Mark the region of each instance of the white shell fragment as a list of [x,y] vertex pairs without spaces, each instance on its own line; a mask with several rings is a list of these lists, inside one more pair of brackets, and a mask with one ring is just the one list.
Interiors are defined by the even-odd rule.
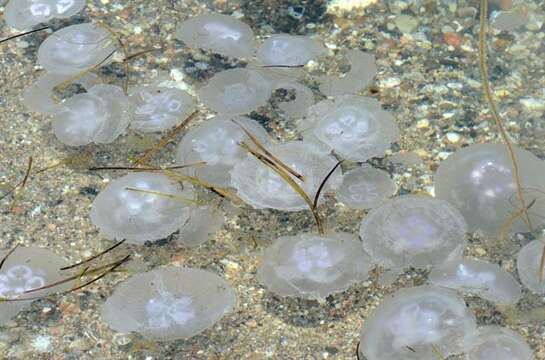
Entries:
[[[458,208],[467,220],[470,231],[480,231],[486,235],[493,236],[500,234],[504,225],[513,219],[513,215],[521,207],[516,192],[516,187],[512,170],[512,162],[505,145],[488,143],[490,144],[474,144],[457,151],[440,164],[435,175],[435,192],[437,197],[448,201]],[[526,150],[515,148],[515,152],[519,168],[519,172],[526,205],[534,202],[528,212],[533,226],[536,227],[543,223],[545,218],[545,184],[543,180],[545,176],[545,163]],[[510,228],[512,232],[527,231],[528,228],[520,216],[516,216]]]
[[448,202],[425,196],[413,195],[404,195],[387,201],[379,207],[372,210],[363,220],[360,227],[360,236],[365,250],[377,263],[387,268],[402,268],[407,266],[424,267],[430,265],[442,263],[449,258],[453,258],[460,255],[466,243],[467,224],[461,214]]
[[257,58],[264,66],[297,66],[304,65],[309,61],[317,57],[321,54],[325,52],[325,47],[316,41],[306,36],[300,36],[285,34],[276,34],[265,40],[257,52]]
[[130,122],[129,103],[121,88],[113,85],[95,85],[86,93],[78,94],[73,96],[61,104],[54,115],[53,130],[58,140],[67,145],[74,146],[82,146],[92,142],[105,144],[113,142],[116,138],[125,132]]
[[[287,211],[297,211],[306,209],[308,206],[304,199],[278,174],[248,153],[245,159],[237,163],[231,171],[232,186],[236,189],[239,196],[247,203],[255,208],[269,208]],[[313,197],[321,183],[336,163],[334,159],[313,145],[305,142],[293,141],[287,143],[271,146],[268,150],[286,165],[304,177],[305,182],[295,179],[307,194]],[[326,191],[338,181],[337,171],[326,185]]]
[[[111,240],[118,239],[126,239],[129,243],[142,244],[146,241],[158,240],[175,232],[187,219],[189,215],[188,205],[182,201],[164,195],[172,195],[191,200],[191,195],[187,192],[182,192],[177,185],[164,175],[155,173],[142,173],[138,172],[126,175],[111,182],[94,200],[90,214],[91,220],[100,230],[105,237]],[[149,192],[129,190],[130,188]]]
[[[26,291],[39,288],[59,281],[67,278],[73,274],[63,274],[60,268],[68,265],[66,260],[54,253],[46,249],[37,247],[18,247],[15,251],[8,256],[0,270],[0,299],[25,299],[29,298],[42,297],[52,293],[66,290],[70,288],[70,284],[67,283],[42,290],[23,294]],[[0,325],[5,323],[27,307],[29,306],[32,300],[25,301],[0,301]],[[0,259],[4,259],[9,250],[0,251]]]
[[149,339],[166,341],[191,337],[210,327],[233,309],[236,301],[235,294],[231,286],[219,276],[204,270],[188,268],[162,267],[151,271],[135,275],[119,285],[105,303],[103,309],[103,317],[111,328],[120,332],[136,332]]
[[[545,239],[535,240],[525,245],[519,252],[517,258],[517,269],[522,283],[533,292],[539,294],[545,294],[545,270],[541,266],[541,261],[542,255],[545,250]],[[541,270],[542,274],[539,274]]]
[[231,57],[240,58],[247,58],[253,56],[255,52],[255,39],[253,31],[247,24],[231,16],[214,13],[210,13],[197,16],[185,21],[177,26],[176,31],[176,38],[183,41],[187,45],[193,48],[197,48],[208,49],[219,54]]
[[246,117],[240,116],[229,117],[225,116],[218,116],[202,123],[185,134],[177,150],[177,160],[180,165],[205,162],[205,165],[190,167],[186,169],[187,173],[217,186],[225,187],[229,186],[231,181],[230,170],[245,158],[247,152],[238,145],[242,142],[253,144],[239,124],[250,132],[265,146],[270,144],[270,139],[265,129],[256,121]]
[[170,88],[155,86],[140,86],[130,89],[129,98],[132,119],[129,127],[141,132],[158,132],[170,129],[187,118],[196,109],[196,105],[192,97],[186,92],[176,88]]
[[211,78],[207,84],[198,91],[199,98],[204,104],[212,110],[220,114],[235,115],[247,114],[266,104],[272,93],[272,84],[256,71],[238,68],[222,71]]
[[327,96],[336,96],[348,94],[354,94],[364,89],[370,84],[377,73],[377,69],[374,56],[370,54],[362,52],[358,50],[350,49],[352,50],[346,50],[344,54],[350,63],[350,69],[344,76],[339,78],[332,76],[325,76],[320,79],[320,91]]
[[80,12],[85,6],[87,0],[11,0],[6,6],[4,18],[8,25],[16,29],[22,30],[33,27],[38,24],[47,22],[55,18],[68,18]]
[[278,295],[314,299],[324,298],[333,293],[344,291],[351,285],[365,280],[372,265],[369,256],[365,254],[360,243],[353,235],[346,233],[332,233],[324,236],[308,233],[303,233],[295,236],[280,237],[265,251],[264,260],[258,271],[258,281],[274,293]]
[[[464,345],[476,329],[476,319],[461,297],[449,289],[427,286],[419,286],[400,290],[377,307],[374,311],[366,320],[361,331],[359,351],[369,360],[436,360],[441,357],[446,358],[451,355],[461,353],[464,349]],[[441,354],[439,358],[437,352]]]
[[534,360],[533,352],[522,336],[512,330],[495,326],[484,326],[477,329],[476,333],[470,338],[465,357],[466,360]]
[[379,104],[375,99],[349,95],[339,97],[332,100],[324,100],[311,107],[307,119],[299,124],[306,139],[310,135],[333,150],[343,158],[355,161],[365,161],[373,157],[383,156],[386,151],[399,137],[399,130],[391,114],[381,109]]
[[59,30],[50,35],[39,47],[37,57],[37,62],[45,68],[48,72],[69,75],[73,75],[78,74],[102,63],[107,63],[108,58],[116,49],[114,40],[109,32],[98,25],[91,23],[84,23],[66,27]]
[[343,175],[343,179],[336,192],[336,198],[350,208],[361,209],[370,209],[378,206],[395,193],[396,189],[396,185],[390,177],[388,173],[384,171],[366,164],[361,167],[356,168],[349,171]]
[[478,260],[464,259],[458,259],[435,266],[429,275],[430,282],[436,285],[456,289],[462,292],[477,295],[487,300],[500,304],[514,304],[518,302],[521,296],[521,288],[518,282],[507,272],[497,265]]

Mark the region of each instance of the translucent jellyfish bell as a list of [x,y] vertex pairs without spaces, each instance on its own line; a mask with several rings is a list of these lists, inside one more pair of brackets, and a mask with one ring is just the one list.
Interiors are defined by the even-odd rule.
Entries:
[[255,49],[255,39],[253,31],[247,24],[231,16],[214,13],[210,13],[196,16],[178,25],[176,29],[176,38],[183,41],[187,45],[194,48],[208,49],[220,54],[237,58],[239,57],[246,58],[253,56]]
[[230,186],[231,180],[230,170],[246,157],[246,152],[238,145],[243,141],[250,144],[250,140],[241,127],[237,123],[253,134],[262,144],[268,146],[270,142],[270,138],[264,128],[254,120],[241,116],[228,117],[223,115],[208,120],[186,133],[177,149],[177,160],[179,164],[192,164],[205,161],[205,165],[187,168],[188,173],[215,185],[223,187]]
[[309,61],[325,52],[325,47],[316,41],[306,36],[298,36],[286,34],[276,34],[265,40],[258,50],[257,55],[258,60],[265,66],[295,66],[304,65]]
[[4,17],[7,24],[16,29],[23,30],[48,21],[55,18],[67,18],[73,16],[85,7],[86,0],[11,0],[6,6]]
[[299,126],[303,132],[303,136],[310,141],[317,141],[323,143],[342,157],[349,160],[358,161],[365,161],[373,157],[383,156],[386,151],[399,137],[399,130],[392,116],[387,112],[382,110],[379,103],[375,99],[357,96],[348,95],[328,100],[324,100],[311,107],[305,121],[301,122]]
[[165,341],[192,337],[211,326],[232,310],[236,301],[235,294],[232,288],[225,280],[210,272],[198,269],[170,267],[163,267],[148,272],[135,275],[130,278],[117,287],[113,293],[106,301],[103,308],[103,317],[112,329],[122,332],[137,332],[148,339]]
[[[245,159],[237,163],[231,171],[232,186],[236,189],[239,196],[247,203],[256,208],[269,208],[287,211],[297,211],[306,209],[308,206],[304,199],[278,174],[251,155],[247,155]],[[268,150],[285,164],[306,178],[304,182],[296,180],[306,193],[314,196],[319,186],[329,172],[337,162],[325,152],[314,145],[300,141],[293,141],[287,143],[271,146]],[[333,186],[339,178],[336,172],[326,185],[326,190]]]
[[308,233],[304,233],[294,236],[279,237],[265,252],[263,262],[258,271],[258,281],[277,295],[315,299],[324,298],[330,294],[346,290],[352,284],[363,281],[367,278],[372,265],[369,257],[363,250],[360,243],[354,236],[347,233],[332,233],[324,236]]
[[426,196],[412,195],[404,195],[387,201],[380,206],[372,210],[363,220],[360,227],[360,236],[365,250],[377,263],[387,268],[402,268],[408,266],[423,267],[441,263],[448,259],[461,255],[466,243],[467,224],[457,209],[445,201]]
[[428,286],[420,286],[411,288],[399,290],[377,307],[366,320],[361,331],[359,351],[369,360],[437,360],[439,351],[441,356],[446,358],[451,355],[463,352],[465,344],[476,329],[476,319],[472,312],[466,305],[464,299],[451,290],[443,288]]
[[517,258],[517,268],[522,283],[533,292],[539,294],[545,294],[545,269],[542,268],[541,263],[542,254],[545,249],[545,239],[538,240],[535,240],[525,245],[519,252]]
[[521,288],[519,283],[507,272],[495,264],[488,263],[480,260],[464,259],[458,259],[437,265],[433,268],[429,275],[430,281],[435,285],[456,289],[462,292],[477,295],[492,302],[500,304],[514,304],[518,302],[521,296]]
[[129,98],[132,117],[130,127],[141,132],[156,132],[170,129],[187,118],[197,107],[192,97],[184,91],[174,88],[170,88],[154,86],[139,86],[130,89]]
[[[35,289],[55,283],[66,278],[73,274],[65,275],[59,269],[68,265],[66,260],[54,253],[46,249],[37,247],[19,247],[7,257],[0,270],[0,298],[5,299],[22,299],[38,297],[42,297],[55,292],[66,290],[70,288],[70,284],[67,283],[38,291],[24,294],[25,291]],[[0,325],[5,323],[31,304],[32,300],[25,301],[4,301],[0,302]],[[10,250],[0,251],[0,259],[4,259]]]
[[129,108],[129,103],[121,88],[113,85],[96,85],[89,89],[88,93],[76,94],[60,105],[54,115],[53,130],[57,138],[64,144],[72,146],[80,146],[92,143],[110,143],[126,131],[130,121]]
[[[55,87],[70,79],[70,76],[57,74],[44,73],[30,86],[25,89],[23,97],[23,103],[30,111],[37,112],[44,115],[51,115],[58,111],[61,105],[54,100],[54,91]],[[90,73],[74,81],[74,83],[81,85],[88,91],[92,87],[99,84],[100,80],[97,75]]]
[[[435,176],[435,193],[437,197],[448,201],[458,208],[468,222],[470,231],[481,231],[486,235],[495,236],[501,233],[503,225],[511,220],[520,207],[512,170],[512,163],[505,146],[498,144],[473,144],[454,153],[441,163]],[[524,193],[526,205],[533,204],[528,212],[533,226],[539,226],[545,220],[545,184],[543,180],[545,176],[545,163],[529,152],[515,147],[522,188]],[[529,230],[519,215],[514,220],[510,228],[513,232]]]
[[107,239],[126,239],[129,243],[142,244],[146,241],[157,240],[168,236],[177,230],[187,219],[189,215],[188,205],[182,201],[165,196],[164,194],[191,199],[191,193],[181,191],[177,184],[173,182],[165,175],[154,173],[131,173],[111,182],[94,200],[90,214],[91,220],[100,230]]
[[246,69],[229,69],[221,72],[212,77],[207,84],[198,91],[199,98],[204,104],[212,110],[220,114],[235,115],[247,114],[266,104],[272,93],[272,84],[264,77],[259,72]]
[[530,360],[534,359],[533,352],[522,336],[512,330],[495,326],[484,326],[477,329],[477,332],[470,338],[466,351],[465,360]]
[[341,183],[336,191],[336,198],[350,208],[363,209],[370,209],[378,206],[382,203],[396,191],[395,184],[387,172],[373,167],[369,165],[366,165],[353,169],[344,174]]
[[115,50],[115,43],[110,33],[105,29],[93,23],[84,23],[66,27],[59,30],[50,35],[39,47],[37,57],[37,62],[49,72],[58,74],[73,75],[80,73],[93,67],[105,61]]
[[320,91],[327,96],[337,96],[350,94],[354,94],[364,89],[370,84],[377,73],[377,69],[374,56],[355,49],[345,50],[344,55],[350,63],[350,69],[343,77],[327,76],[323,76],[320,80]]

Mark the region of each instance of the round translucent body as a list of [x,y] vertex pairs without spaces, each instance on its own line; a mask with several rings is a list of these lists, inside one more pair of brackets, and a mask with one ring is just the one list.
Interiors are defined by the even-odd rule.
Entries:
[[85,7],[86,0],[11,0],[7,5],[5,10],[4,17],[7,24],[12,27],[21,30],[30,28],[40,23],[47,22],[54,18],[67,18],[73,16]]
[[246,151],[240,147],[239,142],[245,142],[249,144],[253,144],[245,133],[243,128],[249,131],[266,147],[270,143],[270,139],[265,129],[254,120],[241,116],[230,117],[224,116],[219,116],[208,120],[193,128],[184,136],[177,150],[177,160],[179,164],[192,164],[205,161],[206,165],[187,168],[187,173],[218,186],[225,187],[230,185],[231,179],[230,170],[246,157]]
[[461,254],[466,243],[467,224],[461,214],[448,202],[425,196],[413,195],[405,195],[388,200],[379,207],[371,210],[361,223],[360,232],[364,248],[375,261],[387,268],[402,268],[406,266],[425,267],[429,265],[438,264]]
[[437,350],[445,358],[453,354],[461,353],[464,349],[464,345],[476,329],[476,319],[461,297],[451,290],[432,286],[419,286],[411,288],[399,290],[377,307],[374,311],[366,320],[361,331],[359,351],[369,360],[438,360]]
[[350,208],[363,209],[370,209],[378,206],[395,193],[396,189],[395,184],[387,172],[375,168],[369,165],[364,166],[351,170],[344,174],[340,185],[336,192],[336,198]]
[[265,40],[257,52],[257,58],[264,66],[294,66],[305,65],[307,62],[325,52],[325,48],[318,42],[306,36],[298,36],[286,34],[276,34]]
[[214,52],[224,55],[237,58],[241,57],[244,58],[251,57],[255,52],[255,39],[253,31],[248,25],[243,22],[238,20],[231,16],[214,13],[210,13],[197,16],[185,21],[177,26],[176,31],[176,38],[183,41],[187,45],[193,48],[197,48],[208,49]]
[[[251,155],[247,155],[245,159],[237,163],[231,171],[232,186],[236,189],[239,196],[247,203],[256,208],[269,208],[287,211],[299,211],[307,208],[308,206],[304,199],[277,173]],[[272,146],[268,150],[290,168],[306,178],[304,182],[295,179],[307,194],[313,197],[322,181],[335,164],[335,160],[312,144],[299,141],[294,141]],[[338,181],[338,177],[335,173],[326,185],[326,190]]]
[[535,293],[540,294],[545,294],[545,270],[541,265],[541,261],[542,255],[545,250],[545,239],[535,240],[527,244],[519,251],[517,259],[517,267],[520,279],[524,286],[525,286]]
[[343,77],[325,76],[320,79],[320,91],[327,96],[336,96],[348,94],[354,94],[364,89],[370,84],[377,73],[377,69],[374,56],[360,51],[351,49],[353,50],[346,50],[344,54],[350,64],[350,70]]
[[466,360],[530,360],[534,359],[533,352],[522,336],[515,332],[509,329],[495,326],[484,326],[477,329],[476,333],[470,338],[465,357]]
[[89,69],[105,61],[108,57],[115,49],[116,44],[108,31],[93,23],[84,23],[66,27],[59,30],[50,35],[40,46],[38,50],[38,63],[51,73],[70,75],[74,75]]
[[[44,115],[52,115],[60,109],[61,105],[54,100],[54,88],[58,85],[70,78],[70,76],[57,74],[45,73],[37,79],[35,83],[25,89],[23,97],[23,103],[30,111],[37,112]],[[83,77],[75,80],[74,83],[81,85],[88,91],[91,87],[100,83],[98,76],[92,73],[90,73]]]
[[477,295],[492,302],[502,304],[514,304],[518,302],[521,296],[521,288],[518,282],[507,272],[497,265],[478,260],[464,259],[458,259],[435,266],[429,275],[430,281],[435,285],[456,289],[466,293]]
[[[68,264],[65,259],[46,249],[37,247],[19,247],[7,257],[0,270],[0,298],[5,299],[22,299],[46,296],[48,294],[60,291],[67,290],[71,285],[67,283],[49,288],[24,294],[25,291],[35,289],[55,283],[72,275],[71,273],[64,274],[60,269]],[[0,302],[0,325],[4,324],[18,313],[30,305],[33,300],[23,301],[4,301]],[[4,259],[8,253],[9,250],[0,251],[0,259]]]
[[367,278],[371,265],[370,257],[363,251],[359,242],[353,235],[346,233],[332,233],[324,236],[308,233],[303,233],[295,236],[287,236],[278,238],[265,252],[263,261],[258,271],[258,281],[274,293],[278,295],[314,299],[324,298],[330,294],[346,290],[351,284],[363,281]]
[[192,206],[190,210],[189,216],[185,223],[181,226],[179,233],[177,237],[177,241],[186,247],[196,247],[208,241],[209,237],[216,232],[221,229],[225,221],[223,213],[218,209],[213,209],[207,206]]
[[234,308],[236,300],[234,291],[228,283],[218,276],[210,272],[198,269],[178,267],[162,267],[151,271],[135,275],[117,287],[113,293],[106,301],[103,308],[103,317],[111,328],[120,332],[136,332],[148,339],[159,340],[173,340],[191,337],[210,327]]
[[[513,177],[512,164],[506,146],[498,144],[474,144],[455,152],[439,165],[435,178],[435,193],[437,197],[449,201],[461,211],[468,223],[470,231],[479,231],[491,236],[497,235],[502,231],[502,226],[511,220],[520,207],[520,203],[516,191],[516,184]],[[534,203],[528,211],[533,227],[543,223],[545,212],[545,184],[543,180],[545,176],[545,163],[527,151],[515,148],[521,182],[526,204]],[[512,223],[511,230],[515,232],[529,230],[519,215]]]
[[[381,110],[378,102],[371,98],[350,95],[322,101],[310,108],[308,118],[300,125],[304,128],[309,128],[310,136],[325,144],[345,159],[356,161],[364,161],[374,157],[383,156],[386,150],[390,148],[391,143],[397,140],[399,136],[399,130],[393,118],[388,112]],[[304,133],[305,138],[308,133]]]
[[129,99],[132,118],[130,127],[141,132],[154,132],[163,131],[171,128],[187,118],[197,107],[192,97],[187,92],[174,88],[170,88],[154,86],[139,86],[131,89]]
[[256,71],[243,69],[231,69],[220,72],[210,79],[206,86],[202,87],[198,92],[199,98],[206,106],[220,114],[236,115],[249,113],[266,104],[272,93],[272,84]]
[[111,240],[118,239],[126,239],[129,243],[142,244],[146,241],[158,240],[175,232],[187,219],[189,215],[188,205],[178,199],[174,199],[164,195],[172,195],[190,199],[191,194],[181,191],[177,185],[164,175],[155,173],[131,173],[113,181],[107,188],[100,192],[93,203],[90,216],[93,223],[98,227],[105,237]]
[[95,85],[87,93],[77,94],[62,103],[54,115],[53,130],[58,140],[67,145],[76,146],[86,145],[92,142],[97,143],[111,143],[119,136],[125,132],[130,120],[128,100],[120,87],[109,85]]
[[275,87],[278,89],[284,89],[294,92],[294,99],[286,102],[282,102],[278,104],[278,108],[282,110],[285,114],[293,118],[299,118],[303,117],[307,115],[310,107],[315,103],[314,99],[314,95],[311,89],[304,85],[294,81],[278,82]]

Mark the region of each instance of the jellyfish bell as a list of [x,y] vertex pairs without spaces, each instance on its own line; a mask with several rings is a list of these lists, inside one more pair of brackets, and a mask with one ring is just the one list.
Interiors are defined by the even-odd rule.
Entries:
[[[437,198],[449,201],[453,205],[463,214],[469,226],[469,231],[477,231],[489,236],[498,236],[507,224],[510,232],[528,231],[525,214],[518,214],[521,208],[511,159],[506,145],[486,143],[488,144],[473,144],[454,153],[439,165],[435,177],[435,193]],[[531,224],[534,228],[545,222],[545,184],[542,180],[545,176],[545,163],[529,152],[515,147],[515,154],[518,165],[521,188],[525,202],[525,206],[530,206],[527,212]]]

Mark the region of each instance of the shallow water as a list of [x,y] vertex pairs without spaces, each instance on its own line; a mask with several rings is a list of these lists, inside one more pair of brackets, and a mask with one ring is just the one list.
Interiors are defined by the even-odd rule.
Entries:
[[[131,53],[150,48],[157,50],[130,61],[130,84],[144,83],[170,73],[179,86],[193,93],[217,71],[243,66],[247,63],[188,48],[174,38],[176,24],[196,14],[213,11],[232,14],[249,24],[260,39],[279,32],[315,36],[330,49],[355,48],[375,54],[379,74],[362,95],[376,98],[395,118],[402,136],[383,159],[373,159],[370,163],[391,173],[400,193],[433,193],[433,175],[439,163],[455,151],[471,143],[500,141],[483,97],[478,64],[478,0],[444,0],[334,1],[340,4],[362,4],[360,9],[336,10],[325,1],[260,0],[254,1],[89,0],[85,11],[69,19],[52,21],[51,29],[99,19],[121,33]],[[33,302],[31,307],[0,328],[0,357],[13,359],[355,359],[360,329],[368,314],[387,296],[397,289],[426,283],[428,274],[422,270],[408,269],[389,286],[380,286],[376,270],[370,279],[321,302],[276,297],[257,283],[256,272],[263,250],[275,238],[315,228],[309,211],[293,213],[245,209],[231,212],[223,228],[202,246],[188,250],[175,241],[175,235],[144,246],[124,245],[108,258],[131,253],[133,261],[126,271],[139,272],[162,265],[181,265],[207,269],[225,278],[235,289],[238,299],[235,310],[209,329],[190,339],[163,343],[144,340],[140,335],[115,333],[101,318],[101,306],[116,284],[127,277],[127,272],[112,274],[80,291]],[[23,190],[0,201],[0,249],[9,249],[17,244],[46,247],[74,263],[110,247],[113,243],[101,237],[89,217],[90,206],[100,189],[123,173],[88,171],[91,166],[123,165],[157,142],[162,134],[138,135],[131,131],[111,144],[72,148],[61,145],[53,135],[50,118],[28,112],[22,104],[22,93],[41,73],[35,65],[37,48],[47,35],[45,31],[0,44],[0,195],[24,177],[31,156],[34,169],[52,168],[29,178]],[[530,17],[528,24],[509,32],[492,31],[488,38],[490,78],[497,104],[515,144],[545,159],[545,118],[544,39],[545,2],[532,0],[524,6]],[[504,325],[524,336],[538,359],[545,359],[545,298],[525,289],[517,306],[498,306],[476,297],[464,297],[480,325]],[[517,251],[539,233],[522,234],[503,241],[472,237],[465,254],[499,264],[518,279],[515,260]],[[276,105],[268,105],[249,115],[264,125],[272,136],[282,141],[298,137],[295,123],[282,117]],[[365,211],[348,209],[327,196],[324,207],[330,229],[356,233]],[[96,72],[107,82],[122,85],[125,76],[120,55],[112,63]],[[173,164],[181,133],[152,160],[157,165]],[[346,63],[335,64],[332,58],[323,68],[346,71]],[[0,21],[0,39],[16,33]],[[194,126],[211,114],[203,107]],[[499,10],[499,5],[491,5],[491,11]]]

